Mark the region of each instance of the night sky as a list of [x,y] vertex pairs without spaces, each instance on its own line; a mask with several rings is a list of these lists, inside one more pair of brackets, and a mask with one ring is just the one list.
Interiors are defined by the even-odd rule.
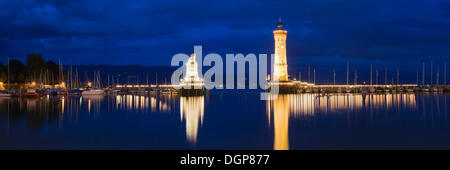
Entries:
[[72,1],[56,0],[0,0],[0,60],[5,63],[8,57],[24,61],[28,53],[40,53],[48,60],[61,61],[65,64],[138,64],[152,66],[168,66],[173,55],[177,53],[191,53],[194,45],[203,45],[204,53],[214,52],[223,55],[227,53],[273,53],[273,36],[272,32],[281,16],[288,32],[287,47],[289,71],[296,71],[306,68],[308,64],[317,69],[335,67],[345,71],[345,64],[348,59],[354,67],[367,68],[370,62],[380,69],[384,67],[416,70],[422,61],[440,64],[449,60],[450,52],[450,2],[437,0],[359,0],[349,1],[337,0],[293,1],[232,0],[222,1],[208,1],[167,0],[155,1],[125,0],[76,0]]

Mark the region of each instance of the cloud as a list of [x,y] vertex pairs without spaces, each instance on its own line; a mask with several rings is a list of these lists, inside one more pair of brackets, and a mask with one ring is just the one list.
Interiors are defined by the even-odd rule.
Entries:
[[113,1],[101,0],[94,1],[82,0],[57,1],[53,0],[29,0],[25,1],[0,1],[0,53],[0,57],[23,57],[26,53],[33,52],[41,53],[49,59],[59,58],[75,63],[86,63],[127,64],[168,65],[172,55],[180,52],[191,53],[194,44],[200,44],[211,52],[241,51],[238,52],[272,52],[272,33],[278,18],[282,17],[288,31],[288,56],[296,58],[340,56],[345,59],[354,58],[369,60],[388,60],[395,59],[400,61],[404,59],[422,60],[433,59],[448,60],[450,55],[450,2],[438,0],[359,1],[355,0],[346,1],[332,0],[304,1],[271,1],[267,0],[229,1],[209,1],[205,0],[195,1],[169,0],[163,1],[117,0]]

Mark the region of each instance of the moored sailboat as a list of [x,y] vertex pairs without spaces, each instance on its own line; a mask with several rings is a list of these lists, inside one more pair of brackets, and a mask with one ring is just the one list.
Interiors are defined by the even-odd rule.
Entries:
[[33,98],[36,97],[40,97],[41,95],[38,91],[37,89],[33,88],[28,88],[30,89],[26,89],[24,94],[22,95],[25,97]]
[[[86,90],[81,93],[83,95],[104,95],[105,93],[106,92],[102,89],[101,88],[100,79],[101,81],[100,77],[100,73],[99,72],[97,73],[94,72],[94,84],[93,88],[89,89]],[[88,84],[90,84],[89,82]]]
[[13,95],[7,91],[0,91],[0,97],[10,97]]
[[85,95],[102,95],[104,94],[104,90],[102,89],[91,89],[84,91],[80,94]]

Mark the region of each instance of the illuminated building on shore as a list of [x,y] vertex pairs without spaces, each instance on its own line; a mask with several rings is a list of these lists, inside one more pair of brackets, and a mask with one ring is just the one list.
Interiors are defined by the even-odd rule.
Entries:
[[280,82],[284,81],[288,81],[287,67],[286,54],[286,45],[287,31],[283,29],[283,25],[280,17],[280,21],[277,25],[277,29],[273,31],[274,35],[275,47],[275,53],[274,66],[273,81],[277,81]]

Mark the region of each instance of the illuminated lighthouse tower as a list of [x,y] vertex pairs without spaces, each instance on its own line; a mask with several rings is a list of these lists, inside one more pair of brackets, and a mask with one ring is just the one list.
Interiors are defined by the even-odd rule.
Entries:
[[274,66],[273,81],[283,82],[284,81],[288,81],[287,67],[286,56],[286,45],[287,31],[283,29],[283,25],[280,17],[276,30],[273,31],[274,35],[275,45],[275,53]]

